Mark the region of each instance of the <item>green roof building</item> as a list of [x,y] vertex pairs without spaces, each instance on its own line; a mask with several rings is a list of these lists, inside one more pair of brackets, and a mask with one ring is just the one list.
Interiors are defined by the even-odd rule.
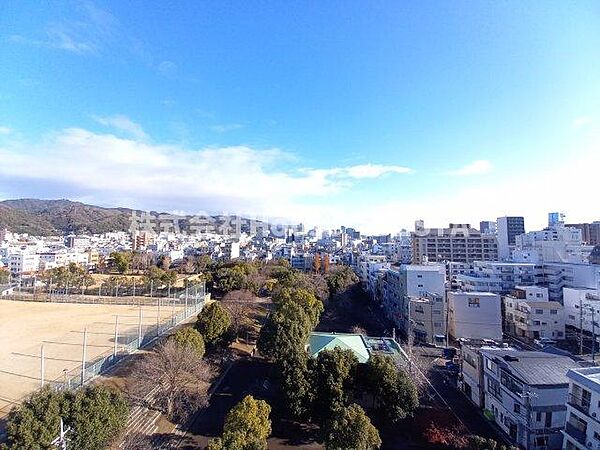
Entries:
[[365,339],[362,335],[358,334],[334,333],[312,332],[310,336],[308,346],[308,351],[311,357],[316,357],[322,350],[331,350],[335,348],[339,348],[343,350],[350,349],[355,355],[360,363],[366,363],[370,357],[370,353],[368,345]]

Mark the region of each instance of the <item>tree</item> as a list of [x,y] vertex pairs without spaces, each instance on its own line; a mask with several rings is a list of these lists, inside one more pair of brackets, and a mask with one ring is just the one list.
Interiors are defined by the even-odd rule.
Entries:
[[324,423],[331,418],[335,411],[346,406],[348,399],[347,393],[353,385],[356,369],[359,361],[351,350],[343,350],[337,347],[332,350],[325,350],[320,352],[313,364],[312,373],[312,383],[315,388],[315,397],[313,409],[313,415]]
[[113,252],[109,254],[112,260],[115,267],[119,273],[123,274],[127,272],[130,268],[132,259],[132,255],[131,252]]
[[9,448],[39,450],[50,448],[50,444],[60,429],[60,417],[67,418],[68,404],[63,394],[46,385],[45,387],[33,394],[19,406],[10,411],[7,421],[7,431]]
[[110,390],[103,386],[91,386],[78,390],[71,401],[69,422],[75,432],[71,441],[74,448],[82,450],[95,450],[107,447],[125,426],[129,415],[129,407],[122,393]]
[[306,289],[298,288],[299,289],[284,288],[273,296],[273,301],[277,304],[281,305],[285,302],[293,302],[299,305],[304,309],[310,320],[310,324],[311,330],[315,328],[319,321],[320,316],[324,309],[323,303],[312,293]]
[[248,394],[244,399],[230,410],[226,417],[223,434],[222,438],[211,442],[208,448],[214,450],[220,449],[225,450],[267,450],[267,439],[271,433],[271,421],[269,417],[272,408],[263,400],[257,400]]
[[197,317],[197,321],[195,327],[203,337],[206,344],[213,346],[223,339],[231,325],[231,318],[228,312],[219,302],[216,301],[204,307]]
[[217,270],[215,279],[216,287],[223,292],[228,292],[234,290],[246,289],[247,283],[247,275],[243,267],[236,265],[232,267],[224,267]]
[[338,408],[326,428],[324,441],[326,450],[375,450],[380,448],[382,443],[378,431],[372,424],[370,420],[361,407],[355,404],[346,407]]
[[350,266],[338,266],[328,272],[325,278],[330,291],[331,295],[335,295],[340,294],[359,281],[358,278]]
[[10,273],[7,269],[3,268],[0,268],[0,284],[5,284],[9,283],[10,279]]
[[189,348],[195,351],[198,356],[203,357],[205,352],[205,347],[204,340],[201,334],[195,329],[191,327],[184,327],[176,331],[170,338],[179,346],[183,348]]
[[163,255],[159,257],[158,263],[159,269],[160,267],[163,271],[167,271],[169,270],[171,266],[171,261],[172,263],[170,256],[166,255]]
[[310,371],[308,364],[309,359],[309,355],[303,348],[297,347],[283,360],[279,362],[281,385],[286,407],[289,413],[294,417],[300,419],[306,418],[310,415],[315,395],[314,387],[311,382]]
[[85,450],[94,450],[104,448],[109,445],[126,424],[129,412],[129,407],[122,394],[101,386],[86,387],[75,391],[57,391],[47,386],[32,395],[24,402],[9,413],[7,429],[9,448],[14,449],[41,450],[51,448],[51,443],[56,437],[60,429],[60,419],[62,418],[66,426],[71,427],[70,440],[74,448]]
[[366,390],[372,394],[375,402],[377,411],[389,421],[395,423],[411,414],[417,408],[419,404],[417,387],[403,370],[399,370],[392,359],[388,356],[377,354],[373,354],[367,363],[366,368],[366,377],[367,383]]
[[240,290],[238,291],[233,291],[226,293],[222,300],[222,303],[229,313],[232,321],[232,330],[236,338],[238,337],[243,327],[248,323],[251,310],[252,302],[254,299],[254,294],[248,290]]
[[170,418],[180,418],[184,420],[192,412],[196,410],[198,406],[195,402],[203,402],[206,398],[208,383],[212,376],[212,369],[193,347],[182,347],[173,340],[169,339],[155,350],[144,357],[134,371],[130,385],[131,395],[143,398],[151,389],[158,388],[157,395],[153,397],[153,407],[163,411]]
[[310,318],[302,306],[294,302],[288,301],[278,305],[277,311],[273,312],[261,330],[257,344],[259,350],[262,355],[278,362],[282,361],[299,347],[303,349],[306,342],[312,329]]

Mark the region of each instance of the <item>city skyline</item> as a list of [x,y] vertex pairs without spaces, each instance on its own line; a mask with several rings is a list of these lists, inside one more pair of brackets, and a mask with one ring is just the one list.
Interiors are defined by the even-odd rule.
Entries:
[[590,222],[598,217],[586,194],[595,190],[595,169],[600,162],[600,63],[596,50],[600,48],[599,7],[593,2],[535,4],[454,3],[452,7],[400,5],[390,2],[362,8],[359,3],[269,5],[259,10],[240,4],[183,4],[139,9],[124,3],[67,2],[34,10],[25,3],[9,4],[0,19],[0,52],[6,63],[0,97],[0,199],[24,197],[72,199],[108,207],[118,206],[192,214],[207,212],[288,218],[292,221],[334,227],[344,224],[372,233],[412,229],[415,219],[424,219],[427,226],[444,227],[449,222],[473,224],[503,216],[525,216],[527,230],[543,228],[549,211],[565,211],[568,222]]

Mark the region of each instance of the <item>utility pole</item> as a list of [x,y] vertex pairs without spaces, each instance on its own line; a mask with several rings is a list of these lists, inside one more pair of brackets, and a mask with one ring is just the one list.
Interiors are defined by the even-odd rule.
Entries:
[[142,344],[142,317],[143,315],[142,310],[142,306],[140,305],[139,313],[138,332],[138,348],[141,348]]
[[583,355],[583,307],[582,300],[580,297],[580,303],[579,307],[580,311],[580,355]]

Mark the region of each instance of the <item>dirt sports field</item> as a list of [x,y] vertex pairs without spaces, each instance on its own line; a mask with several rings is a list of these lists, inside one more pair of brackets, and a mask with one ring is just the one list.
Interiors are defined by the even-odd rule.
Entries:
[[[41,369],[40,358],[42,343],[44,348],[45,362],[45,381],[62,381],[65,377],[65,369],[73,373],[81,366],[84,329],[87,328],[87,358],[88,364],[114,350],[114,337],[116,316],[119,315],[119,343],[125,343],[137,337],[139,320],[139,306],[65,303],[47,303],[0,300],[0,418],[6,415],[14,405],[40,386]],[[156,306],[143,306],[142,311],[142,323],[143,333],[155,329],[159,315]],[[164,305],[160,311],[160,322],[164,323],[171,320],[172,308]]]

